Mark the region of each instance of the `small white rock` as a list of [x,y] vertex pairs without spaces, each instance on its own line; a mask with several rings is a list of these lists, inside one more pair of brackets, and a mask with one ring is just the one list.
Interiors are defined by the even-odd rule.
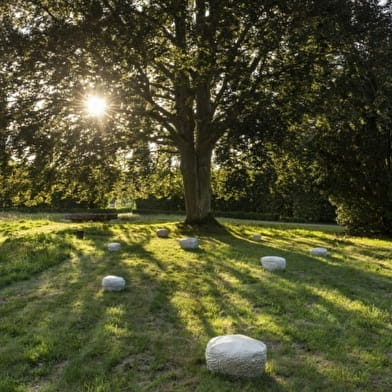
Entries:
[[224,335],[213,338],[208,342],[205,353],[207,367],[210,371],[229,375],[233,376],[250,378],[257,377],[263,374],[267,357],[267,346],[262,342],[244,335],[236,334],[234,335]]
[[109,251],[119,251],[121,248],[121,244],[116,242],[111,242],[113,243],[108,243],[108,245],[107,246]]
[[316,248],[311,249],[310,254],[313,256],[319,256],[323,257],[327,256],[328,252],[329,251],[325,248],[320,247],[316,247]]
[[102,287],[104,291],[119,291],[123,290],[125,286],[125,282],[124,278],[112,275],[111,275],[104,277],[102,281]]
[[286,259],[282,257],[274,256],[265,256],[260,259],[261,263],[265,269],[269,271],[284,270],[286,266]]
[[179,245],[180,243],[181,248],[186,249],[197,249],[199,246],[199,240],[200,239],[191,237],[189,238],[183,238],[179,240]]
[[169,234],[169,230],[165,228],[159,228],[161,229],[157,229],[156,233],[158,237],[163,238],[168,238]]
[[259,234],[253,234],[252,236],[252,240],[257,241],[261,241],[261,235]]

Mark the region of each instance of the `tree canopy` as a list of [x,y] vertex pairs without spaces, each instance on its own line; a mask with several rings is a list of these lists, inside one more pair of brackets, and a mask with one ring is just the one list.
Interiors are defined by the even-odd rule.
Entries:
[[[144,178],[152,185],[153,168],[178,164],[182,175],[187,221],[193,224],[211,219],[211,161],[216,147],[223,153],[224,141],[230,143],[234,150],[258,144],[257,155],[279,141],[286,155],[298,159],[304,157],[303,165],[313,159],[311,180],[340,207],[346,211],[358,201],[349,202],[350,184],[364,177],[357,167],[372,155],[366,153],[367,138],[372,140],[372,150],[381,156],[376,173],[386,173],[381,187],[373,192],[391,194],[390,153],[389,75],[391,18],[389,2],[365,1],[309,1],[135,0],[92,0],[86,1],[6,0],[1,3],[1,81],[0,114],[1,179],[6,193],[14,183],[13,196],[2,195],[3,200],[11,197],[14,202],[77,197],[91,204],[102,202],[116,188],[125,193],[130,182],[142,191]],[[84,103],[88,93],[106,97],[108,110],[103,118],[91,118],[84,113]],[[382,219],[390,205],[389,196],[383,198]],[[366,199],[369,190],[374,184],[370,181],[363,192]],[[380,201],[380,197],[371,201],[372,205]],[[389,219],[380,226],[389,227]],[[332,186],[335,177],[339,180]]]

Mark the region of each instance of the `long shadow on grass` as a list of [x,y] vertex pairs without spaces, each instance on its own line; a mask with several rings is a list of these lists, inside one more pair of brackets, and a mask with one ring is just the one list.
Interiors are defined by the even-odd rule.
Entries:
[[[390,280],[375,273],[360,270],[336,260],[312,258],[306,255],[253,243],[245,237],[240,238],[236,232],[226,233],[216,235],[214,242],[220,241],[229,246],[225,251],[223,247],[214,246],[214,250],[205,258],[205,271],[210,273],[205,281],[208,287],[207,294],[212,298],[210,306],[225,322],[212,324],[211,310],[206,308],[206,298],[200,297],[200,317],[208,334],[245,331],[252,336],[264,336],[272,346],[279,347],[271,355],[280,368],[278,375],[284,377],[288,367],[282,359],[274,356],[293,351],[295,355],[288,356],[297,360],[294,367],[299,375],[319,383],[318,390],[350,390],[348,379],[357,380],[356,373],[366,373],[369,366],[366,361],[357,359],[360,351],[372,354],[374,346],[379,350],[386,349],[387,340],[379,344],[380,340],[391,333],[387,318],[390,304],[388,296],[392,287]],[[288,258],[287,271],[273,274],[262,271],[258,259],[262,256],[273,254]],[[327,378],[317,370],[325,367],[330,374],[347,371],[347,381],[342,377],[333,384],[333,378]],[[378,357],[375,361],[375,369],[382,356],[377,352]],[[359,382],[357,386],[364,387],[367,378],[363,376],[365,381]],[[295,388],[302,388],[297,379],[294,383]],[[301,364],[305,357],[307,362]]]
[[[9,317],[2,319],[0,343],[1,351],[0,369],[4,378],[16,388],[24,386],[28,389],[66,391],[121,391],[125,390],[138,391],[156,390],[169,391],[223,391],[244,390],[249,391],[282,390],[275,378],[267,375],[260,380],[253,381],[231,380],[208,373],[205,368],[204,347],[210,335],[203,331],[196,332],[190,327],[191,320],[178,301],[192,284],[178,274],[183,271],[188,277],[192,275],[192,266],[185,263],[169,265],[162,256],[148,250],[153,231],[149,229],[134,232],[126,226],[118,227],[107,225],[84,225],[86,238],[75,243],[77,257],[37,276],[24,287],[9,287],[7,292],[8,300],[3,304]],[[103,293],[100,286],[102,277],[109,274],[124,276],[127,283],[126,290],[118,293]],[[119,253],[109,253],[106,248],[107,242],[118,239],[124,245]],[[202,253],[195,256],[206,256]]]
[[[278,248],[269,247],[262,243],[256,244],[241,236],[237,230],[229,230],[230,242],[234,248],[241,248],[246,243],[249,252],[249,256],[253,256],[259,260],[261,256],[276,254],[287,258],[288,266],[287,271],[281,275],[293,281],[299,281],[308,280],[318,286],[338,290],[349,299],[358,300],[369,306],[373,305],[374,291],[379,290],[385,294],[390,293],[392,286],[391,280],[386,276],[374,271],[361,269],[354,266],[351,260],[351,254],[345,254],[341,248],[334,249],[333,245],[341,240],[336,239],[315,237],[318,241],[303,241],[298,243],[288,229],[286,235],[282,235],[281,231],[276,233],[282,240],[284,247]],[[294,245],[290,247],[290,243],[295,243],[295,247],[304,246],[304,252],[308,252],[313,247],[321,242],[330,244],[328,257],[324,258],[312,257],[307,253],[300,253],[293,251]],[[370,247],[359,246],[348,240],[349,244],[355,246],[355,254],[371,256]],[[387,247],[377,249],[377,254],[391,254],[391,250]],[[383,265],[380,269],[389,270],[388,266]],[[361,260],[355,260],[355,264],[360,265]],[[367,265],[366,261],[362,265]],[[383,307],[384,311],[388,309]]]
[[70,237],[49,233],[37,233],[22,236],[6,238],[0,246],[0,288],[18,281],[31,279],[35,275],[61,263],[70,258],[73,249],[73,245]]
[[[146,251],[145,247],[152,238],[152,231],[143,233],[149,239],[132,246],[138,251],[143,261],[139,267],[143,270],[155,264],[154,272],[150,275],[159,282],[158,294],[152,302],[152,309],[161,321],[172,309],[174,313],[173,323],[162,327],[181,325],[181,335],[192,341],[199,351],[198,360],[200,365],[203,361],[203,349],[208,338],[225,333],[244,333],[265,340],[270,349],[269,359],[272,367],[262,382],[258,381],[236,384],[235,388],[257,389],[266,382],[272,390],[287,389],[304,390],[311,385],[318,390],[351,390],[372,388],[371,380],[366,378],[367,368],[373,366],[361,358],[359,352],[372,353],[374,347],[380,352],[388,341],[381,339],[390,333],[385,317],[391,285],[387,279],[374,272],[361,270],[339,258],[333,256],[326,259],[312,258],[307,254],[286,250],[255,243],[237,233],[219,229],[196,233],[212,245],[211,250],[184,254],[185,263],[171,265],[164,262],[165,253],[158,256]],[[288,258],[288,271],[273,274],[262,271],[259,262],[260,255],[277,254]],[[309,242],[305,241],[301,245],[308,247],[321,240],[316,234]],[[377,352],[373,369],[385,369],[376,364],[383,360]],[[282,245],[294,240],[289,234],[281,239]],[[206,384],[207,378],[201,382],[200,391]],[[359,382],[356,374],[365,374]],[[198,344],[193,341],[198,334],[200,340]],[[162,307],[169,300],[168,310]],[[231,388],[226,384],[219,389]],[[184,234],[193,234],[191,230]],[[334,378],[333,374],[342,375]],[[224,383],[225,379],[217,378]]]
[[[390,284],[375,273],[362,271],[335,260],[311,258],[307,255],[254,243],[237,232],[223,229],[195,233],[202,238],[202,252],[175,251],[183,260],[170,262],[172,241],[165,241],[166,248],[156,251],[149,245],[156,240],[154,228],[131,225],[94,225],[85,225],[85,239],[79,242],[80,256],[37,278],[37,282],[21,295],[15,291],[15,298],[6,303],[10,316],[1,325],[1,346],[4,353],[0,368],[30,386],[62,391],[74,390],[189,391],[256,391],[317,390],[321,391],[360,390],[365,381],[354,383],[353,372],[364,372],[365,363],[356,357],[358,347],[370,353],[387,329],[383,318],[377,323],[378,309],[385,310],[387,302],[376,298],[390,288]],[[224,333],[243,333],[265,341],[269,349],[269,366],[264,377],[253,381],[233,380],[208,373],[205,367],[204,348],[209,338]],[[285,272],[271,274],[260,269],[259,257],[269,254],[287,256],[288,266]],[[127,282],[126,291],[118,293],[103,293],[100,288],[102,277],[109,274],[122,275]],[[119,253],[108,253],[106,246],[109,241],[120,241],[123,246]],[[331,374],[338,374],[348,367],[348,374],[336,380]],[[350,307],[352,301],[358,301],[358,307]],[[373,312],[365,313],[372,303]],[[183,234],[179,231],[172,236]]]

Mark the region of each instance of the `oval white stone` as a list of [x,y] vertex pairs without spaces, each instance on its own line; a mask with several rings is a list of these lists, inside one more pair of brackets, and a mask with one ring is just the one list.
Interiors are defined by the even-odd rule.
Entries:
[[181,248],[186,249],[197,249],[199,245],[199,240],[198,238],[194,238],[190,237],[192,238],[183,238],[179,240],[179,245],[180,243]]
[[259,377],[264,371],[267,358],[267,348],[265,344],[260,341],[241,334],[225,335],[213,338],[208,342],[205,353],[207,368],[211,371],[239,377]]
[[169,230],[165,228],[159,228],[161,229],[157,229],[156,233],[158,237],[163,238],[167,238],[169,234]]
[[261,241],[261,235],[259,234],[253,234],[252,237],[253,240],[256,241]]
[[327,256],[328,252],[326,248],[318,247],[311,249],[310,254],[313,256],[319,256],[323,257]]
[[261,263],[266,270],[271,271],[280,270],[284,270],[286,266],[286,259],[282,257],[274,256],[265,256],[260,259]]
[[121,248],[121,244],[116,242],[111,242],[113,243],[108,243],[108,245],[107,246],[109,251],[119,251]]
[[104,291],[119,291],[123,290],[125,286],[125,282],[124,278],[116,276],[110,275],[105,277],[104,277],[102,281],[102,287]]

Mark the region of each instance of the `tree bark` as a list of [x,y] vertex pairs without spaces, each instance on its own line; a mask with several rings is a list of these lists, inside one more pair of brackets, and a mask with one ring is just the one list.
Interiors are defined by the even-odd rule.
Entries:
[[185,223],[193,225],[198,224],[202,224],[215,222],[211,209],[211,165],[212,147],[206,146],[195,148],[193,143],[184,143],[180,149],[180,153],[181,171],[183,180],[186,215]]

